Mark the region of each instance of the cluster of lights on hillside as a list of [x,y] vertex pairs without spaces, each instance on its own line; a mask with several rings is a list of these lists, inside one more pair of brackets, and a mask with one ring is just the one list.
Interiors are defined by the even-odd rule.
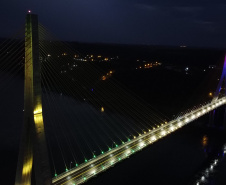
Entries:
[[111,77],[114,72],[115,71],[111,70],[110,71],[106,73],[106,74],[101,77],[101,80],[104,80],[102,81],[106,80]]
[[[85,56],[80,55],[76,54],[71,58],[77,61],[82,61],[87,62],[91,61],[91,62],[95,61],[96,62],[110,62],[116,60],[120,59],[119,58],[118,56],[114,57],[108,57],[100,55],[95,55],[89,54]],[[64,52],[57,56],[58,58],[68,56],[70,55],[66,52]],[[47,54],[48,57],[52,56],[51,54]]]
[[156,67],[162,65],[162,63],[156,61],[156,62],[153,63],[149,62],[151,63],[147,63],[145,62],[142,66],[141,64],[138,68],[137,66],[136,69],[148,69],[154,67]]
[[[66,73],[73,70],[77,67],[78,67],[80,61],[81,62],[112,62],[120,59],[119,58],[118,56],[113,57],[109,57],[101,55],[96,55],[90,54],[85,56],[81,56],[77,54],[73,55],[73,56],[67,53],[68,52],[64,52],[59,55],[55,56],[56,57],[58,58],[63,57],[72,57],[73,61],[69,63],[65,64],[62,64],[62,70],[60,71],[61,75],[62,73]],[[111,70],[101,77],[102,80],[106,80],[108,78],[112,75],[114,71],[112,70]],[[48,58],[55,57],[52,54],[48,53],[46,57],[42,58],[41,59],[42,63],[43,62],[47,61]]]
[[87,62],[110,62],[116,60],[120,59],[119,58],[118,56],[114,57],[110,57],[101,55],[97,55],[89,54],[85,56],[76,55],[75,54],[73,59],[75,60]]

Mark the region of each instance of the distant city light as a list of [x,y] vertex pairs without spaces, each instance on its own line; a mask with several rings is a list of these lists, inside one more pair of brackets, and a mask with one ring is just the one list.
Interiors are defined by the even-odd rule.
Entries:
[[31,13],[31,10],[28,10],[28,13]]
[[105,79],[106,81],[106,76],[104,74],[102,77],[103,82]]

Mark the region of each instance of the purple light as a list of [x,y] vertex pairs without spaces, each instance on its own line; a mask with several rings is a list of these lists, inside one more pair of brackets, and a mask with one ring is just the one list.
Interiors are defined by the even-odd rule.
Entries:
[[31,13],[31,10],[28,10],[28,13]]

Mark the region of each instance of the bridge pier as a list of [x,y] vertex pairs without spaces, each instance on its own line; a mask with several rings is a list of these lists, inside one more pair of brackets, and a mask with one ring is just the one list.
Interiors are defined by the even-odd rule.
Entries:
[[210,112],[209,115],[209,122],[208,126],[211,127],[219,127],[217,128],[225,129],[226,127],[226,106],[222,106],[224,107],[221,107]]
[[[223,69],[220,80],[219,81],[218,85],[213,97],[212,102],[215,102],[219,97],[226,96],[226,57],[225,55],[224,66],[223,64]],[[222,126],[220,127],[225,128],[226,122],[226,109],[224,105],[223,108],[218,109],[216,113],[216,115],[213,115],[213,119],[211,115],[210,116],[210,125],[213,125],[212,122],[217,126]]]

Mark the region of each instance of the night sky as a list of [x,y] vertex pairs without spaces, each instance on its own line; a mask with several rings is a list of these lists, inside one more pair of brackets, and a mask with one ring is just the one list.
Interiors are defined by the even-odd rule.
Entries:
[[133,44],[170,45],[182,45],[202,47],[221,47],[226,48],[226,0],[151,0],[61,0],[1,0],[0,3],[0,37],[9,37],[15,33],[22,27],[25,21],[25,16],[28,9],[31,9],[33,13],[38,14],[40,22],[60,39],[65,40],[84,42],[118,43]]

